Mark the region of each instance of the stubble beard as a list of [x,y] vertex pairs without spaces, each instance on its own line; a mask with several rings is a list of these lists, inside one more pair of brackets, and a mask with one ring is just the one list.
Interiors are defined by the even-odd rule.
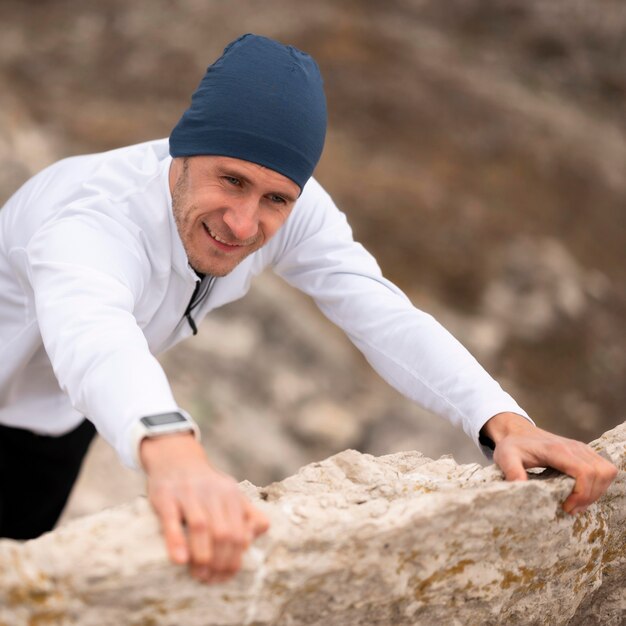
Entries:
[[[172,210],[179,235],[183,245],[189,263],[193,269],[201,273],[217,277],[223,277],[227,275],[249,255],[262,246],[250,246],[243,255],[229,261],[227,268],[220,268],[219,258],[209,266],[206,258],[201,258],[194,253],[191,243],[193,238],[194,221],[188,217],[197,213],[197,207],[193,205],[185,206],[188,172],[188,160],[184,157],[182,171],[175,184],[172,194]],[[220,252],[214,249],[212,252],[218,257]]]

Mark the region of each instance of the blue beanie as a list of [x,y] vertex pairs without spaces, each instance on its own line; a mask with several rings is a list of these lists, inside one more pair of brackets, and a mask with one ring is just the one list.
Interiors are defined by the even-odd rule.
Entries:
[[171,133],[169,143],[171,156],[216,155],[234,157],[262,165],[288,177],[302,189],[312,173],[321,155],[325,137],[327,113],[322,79],[317,64],[309,55],[295,48],[258,35],[245,34],[229,44],[220,58],[210,66],[192,97],[191,104]]

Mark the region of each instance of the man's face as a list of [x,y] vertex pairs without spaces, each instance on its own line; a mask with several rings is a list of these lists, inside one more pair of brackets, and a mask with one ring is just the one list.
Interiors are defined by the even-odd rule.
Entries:
[[218,156],[194,156],[183,159],[177,158],[172,161],[169,176],[174,216],[181,239],[192,267],[199,272],[216,276],[224,276],[233,270],[242,260],[265,244],[285,222],[300,192],[298,185],[283,175],[257,164],[234,158]]

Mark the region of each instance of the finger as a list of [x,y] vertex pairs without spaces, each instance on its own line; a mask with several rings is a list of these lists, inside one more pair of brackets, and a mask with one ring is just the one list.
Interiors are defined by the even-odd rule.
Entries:
[[582,506],[586,506],[597,500],[606,492],[617,473],[617,468],[598,454],[590,447],[582,444],[580,453],[585,459],[589,465],[590,487],[588,497],[588,502],[583,503]]
[[573,514],[583,511],[603,493],[604,479],[598,480],[598,474],[603,464],[598,462],[604,461],[587,446],[578,442],[569,441],[556,447],[557,453],[552,456],[551,466],[574,478],[575,482],[574,488],[563,504],[563,509],[567,512]]
[[603,475],[602,486],[603,490],[602,494],[606,493],[608,489],[617,476],[619,472],[618,468],[612,462],[601,459],[604,461],[603,466]]
[[250,502],[246,501],[245,504],[247,522],[254,538],[255,538],[264,533],[269,529],[270,524],[268,518],[260,510],[253,506]]
[[210,510],[212,529],[214,555],[212,564],[212,568],[218,579],[223,574],[234,572],[240,563],[238,556],[239,551],[236,546],[236,538],[233,531],[232,521],[226,512],[222,502],[216,498],[213,498],[210,505]]
[[588,454],[591,458],[591,462],[593,463],[595,472],[595,478],[592,493],[594,500],[598,499],[606,492],[618,473],[617,467],[611,462],[607,460],[597,453],[589,446],[585,446]]
[[572,491],[563,503],[562,507],[565,512],[575,514],[588,506],[592,501],[590,497],[592,481],[586,470],[584,472],[574,477],[576,482]]
[[599,498],[604,491],[604,482],[602,472],[602,459],[595,454],[591,449],[583,445],[584,450],[584,454],[590,467],[589,471],[590,481],[588,499],[582,506],[576,507],[575,513],[586,511],[587,507]]
[[594,477],[592,465],[583,458],[585,455],[579,453],[575,456],[569,450],[553,458],[551,466],[560,471],[574,478],[575,482],[573,489],[563,503],[562,507],[567,513],[576,514],[577,510],[587,506],[592,502],[591,496]]
[[224,503],[225,517],[232,534],[233,547],[237,553],[239,562],[243,554],[249,546],[253,537],[247,522],[247,510],[245,506],[246,500],[242,496],[235,499],[230,499]]
[[155,511],[158,515],[170,560],[176,564],[183,564],[189,561],[189,551],[182,523],[182,514],[180,509],[174,499],[170,499],[153,504]]
[[248,547],[252,539],[252,534],[246,523],[243,497],[235,497],[222,502],[222,506],[224,525],[223,530],[224,534],[220,536],[219,548],[216,548],[216,557],[214,563],[214,582],[225,582],[234,576],[241,568],[243,554]]
[[[593,480],[591,466],[586,459],[586,452],[580,452],[584,444],[550,435],[547,440],[541,441],[539,446],[536,441],[532,447],[526,446],[526,452],[530,463],[534,465],[543,465],[553,468],[574,478],[575,482],[574,488],[562,506],[566,512],[571,513],[575,508],[588,505],[591,501],[590,496]],[[498,457],[498,445],[494,454],[494,458],[504,472],[507,479],[521,479],[519,466],[524,463],[514,446],[502,447]]]
[[237,497],[229,499],[224,502],[224,508],[225,516],[234,536],[243,549],[247,548],[251,540],[249,530],[246,523],[247,517],[247,501],[243,495],[237,494]]
[[525,469],[521,456],[517,451],[510,448],[506,449],[501,449],[499,452],[496,447],[496,453],[494,453],[494,459],[504,474],[506,481],[525,481],[529,479]]
[[210,573],[213,564],[214,552],[213,547],[211,521],[205,511],[194,500],[186,504],[184,513],[187,526],[190,557],[192,574],[201,579],[206,579]]

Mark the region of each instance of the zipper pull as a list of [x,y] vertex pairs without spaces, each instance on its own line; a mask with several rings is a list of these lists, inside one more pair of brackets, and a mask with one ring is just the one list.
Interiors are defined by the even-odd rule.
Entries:
[[197,326],[192,316],[190,311],[189,311],[185,313],[185,316],[192,330],[193,336],[197,335],[198,331]]
[[197,280],[191,297],[184,313],[184,316],[187,320],[192,330],[194,336],[198,333],[196,324],[191,315],[191,313],[194,303],[196,297],[200,288],[201,280]]

